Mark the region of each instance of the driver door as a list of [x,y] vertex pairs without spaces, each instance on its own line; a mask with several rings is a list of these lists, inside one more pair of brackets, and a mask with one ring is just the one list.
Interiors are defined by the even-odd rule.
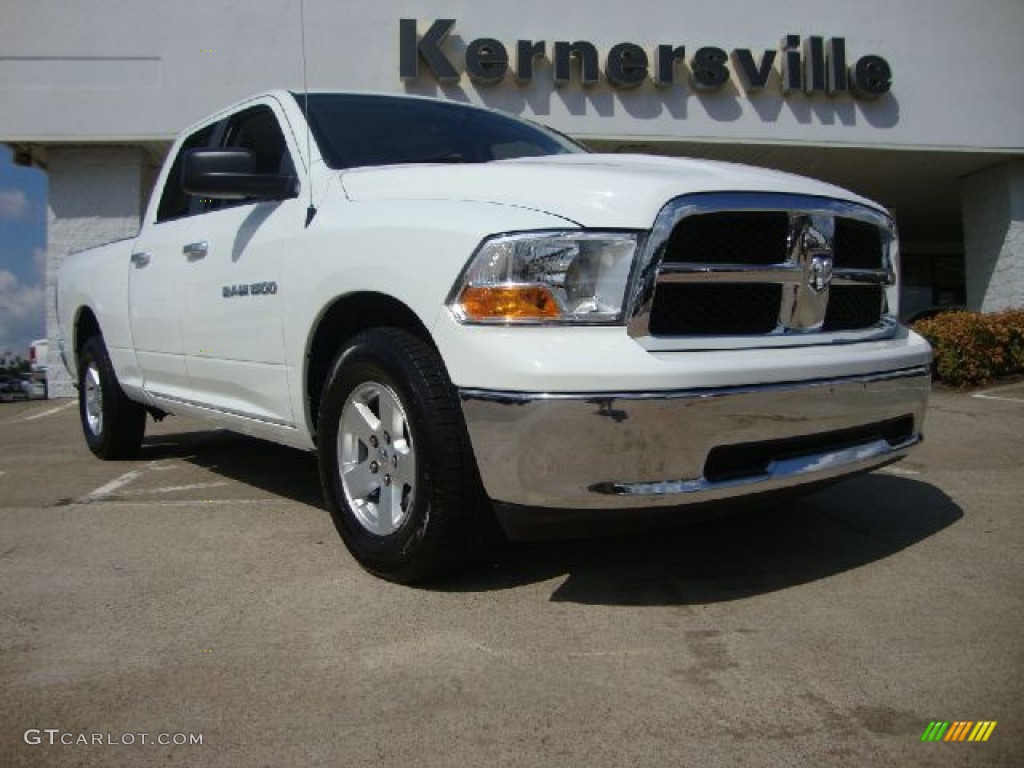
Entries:
[[[305,210],[297,198],[272,200],[250,199],[205,201],[205,211],[194,218],[190,250],[183,262],[185,292],[181,298],[183,349],[194,401],[203,407],[283,426],[294,425],[284,344],[282,300],[289,288],[282,264],[289,245],[303,230]],[[260,101],[228,118],[219,143],[223,147],[243,147],[254,151],[259,172],[296,174],[289,132],[283,129],[284,118],[273,99]]]

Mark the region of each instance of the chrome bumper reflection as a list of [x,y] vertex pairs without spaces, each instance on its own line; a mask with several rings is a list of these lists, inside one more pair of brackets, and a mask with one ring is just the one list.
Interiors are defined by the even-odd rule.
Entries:
[[[568,395],[461,390],[462,406],[484,484],[493,500],[524,506],[576,509],[606,509],[679,505],[724,499],[806,484],[868,470],[901,458],[919,441],[930,384],[928,368],[918,367],[875,375],[762,386],[646,393],[589,393]],[[704,475],[709,456],[716,448],[754,445],[838,433],[896,419],[907,419],[909,433],[897,439],[869,438],[853,445],[845,444],[774,457],[763,469],[748,475],[710,479]]]
[[617,495],[636,496],[697,493],[727,488],[736,488],[794,477],[803,483],[802,475],[814,475],[807,480],[815,480],[838,476],[869,469],[879,464],[893,460],[921,441],[920,435],[894,445],[884,440],[877,440],[859,446],[770,462],[765,472],[729,480],[711,481],[704,478],[654,483],[625,483],[599,484],[591,488],[596,492]]

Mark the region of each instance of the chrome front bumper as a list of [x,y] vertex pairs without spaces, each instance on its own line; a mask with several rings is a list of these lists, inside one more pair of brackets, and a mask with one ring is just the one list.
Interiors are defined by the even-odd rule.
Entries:
[[931,381],[927,367],[915,367],[873,375],[772,385],[644,393],[537,394],[468,389],[460,390],[464,414],[484,485],[492,500],[512,505],[558,509],[599,510],[672,506],[722,500],[808,484],[868,470],[897,460],[919,441]]

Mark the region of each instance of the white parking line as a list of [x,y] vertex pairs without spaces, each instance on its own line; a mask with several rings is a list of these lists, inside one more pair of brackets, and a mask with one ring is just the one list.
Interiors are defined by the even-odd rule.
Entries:
[[1018,398],[1004,397],[981,394],[975,394],[971,397],[978,399],[1001,401],[1020,403],[1024,403],[1024,398]]
[[108,495],[136,480],[143,474],[143,470],[132,470],[116,478],[94,490],[79,500],[85,501],[96,500]]
[[151,489],[144,489],[124,492],[122,495],[136,495],[157,494],[170,493],[180,491],[209,488],[227,485],[229,483],[221,481],[222,482],[193,483],[185,485],[160,487]]
[[163,507],[193,507],[197,505],[268,505],[285,503],[282,499],[235,499],[231,498],[217,499],[173,500],[147,500],[135,498],[129,499],[119,497],[112,499],[97,498],[93,499],[85,498],[74,502],[79,504],[98,503],[116,504],[123,506],[142,506],[147,509]]
[[22,421],[26,422],[42,418],[59,412],[71,406],[76,404],[77,400],[69,400],[69,401],[61,405],[33,415],[23,418]]
[[921,474],[918,471],[900,467],[892,466],[887,466],[877,470],[881,473],[899,476],[916,476]]
[[[147,464],[147,468],[156,471],[163,471],[172,470],[178,467],[174,464],[167,463],[163,460],[156,460]],[[180,460],[184,461],[195,457],[191,456],[189,457],[184,457]]]
[[1006,384],[999,386],[989,387],[984,391],[972,394],[972,398],[991,400],[1024,403],[1024,387],[1021,382],[1016,382],[1011,384]]

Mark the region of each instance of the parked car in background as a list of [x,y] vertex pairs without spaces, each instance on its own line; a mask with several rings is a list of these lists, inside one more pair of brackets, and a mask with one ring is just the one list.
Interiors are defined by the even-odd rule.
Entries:
[[0,400],[31,399],[44,399],[48,396],[45,377],[41,374],[24,374],[2,373],[0,377]]
[[45,338],[34,340],[31,344],[29,350],[29,357],[30,369],[34,372],[45,372],[48,365],[48,354],[49,340]]
[[0,399],[11,399],[16,393],[18,391],[17,380],[15,376],[7,374],[0,374]]
[[30,375],[24,375],[21,377],[22,391],[24,392],[26,399],[47,399],[48,394],[47,382],[44,371]]

